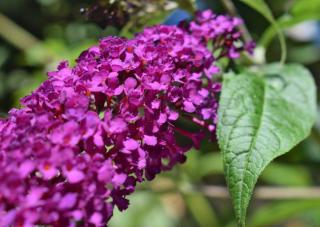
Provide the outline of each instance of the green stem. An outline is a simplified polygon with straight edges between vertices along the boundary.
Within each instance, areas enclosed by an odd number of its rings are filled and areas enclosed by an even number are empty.
[[[239,0],[248,6],[255,10],[265,17],[272,25],[278,35],[281,47],[281,64],[283,64],[286,62],[287,54],[287,49],[286,42],[284,34],[273,15],[267,3],[263,0]]]

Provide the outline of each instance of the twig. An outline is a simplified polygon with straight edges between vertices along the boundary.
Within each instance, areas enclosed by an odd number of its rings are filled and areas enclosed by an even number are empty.
[[[177,185],[172,179],[165,177],[159,177],[154,181],[149,184],[149,187],[140,187],[141,190],[148,190],[148,188],[157,193],[164,193],[175,192],[179,191],[183,193],[200,193],[208,197],[215,198],[226,199],[230,199],[229,191],[226,186],[209,185],[195,186],[197,185],[187,184]],[[255,190],[253,196],[255,199],[266,200],[272,200],[295,199],[320,199],[320,186],[306,187],[292,187],[284,186],[286,187],[274,186],[258,186]]]
[[[320,187],[278,187],[260,186],[255,189],[253,197],[256,199],[265,200],[274,200],[295,199],[320,199]],[[229,193],[226,187],[220,186],[203,186],[199,189],[205,196],[213,198],[227,199],[231,198],[230,197]]]

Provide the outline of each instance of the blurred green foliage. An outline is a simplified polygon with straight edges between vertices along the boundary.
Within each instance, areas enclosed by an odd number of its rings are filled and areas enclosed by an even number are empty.
[[[220,1],[203,1],[197,4],[193,0],[187,1],[154,1],[146,1],[139,13],[132,14],[122,26],[110,24],[104,28],[93,22],[88,22],[86,18],[80,13],[80,9],[90,7],[93,1],[77,0],[1,0],[0,5],[0,117],[4,117],[10,108],[19,106],[19,99],[34,90],[46,77],[46,72],[54,69],[59,61],[66,59],[72,64],[81,51],[97,42],[99,38],[110,35],[132,36],[145,26],[164,22],[170,13],[177,7],[183,8],[191,13],[195,10],[197,5],[211,5],[215,11],[226,12]],[[199,151],[193,150],[188,153],[188,159],[186,163],[177,167],[169,173],[164,173],[151,183],[143,183],[130,198],[131,204],[129,209],[123,213],[116,211],[110,223],[110,227],[192,227],[235,226],[234,216],[230,200],[222,197],[212,198],[205,195],[201,190],[201,185],[216,185],[225,186],[221,156],[215,143],[204,142]],[[312,71],[319,86],[320,82],[320,45],[315,41],[316,37],[302,40],[293,35],[287,29],[306,20],[320,20],[320,0],[269,0],[264,2],[269,5],[278,27],[285,31],[288,53],[288,61],[305,64]],[[318,122],[313,131],[311,136],[295,148],[293,152],[279,158],[264,171],[257,186],[286,186],[295,187],[299,186],[310,187],[320,186],[320,113]],[[249,211],[248,226],[320,226],[320,202],[316,200],[298,200],[292,201],[254,200]],[[281,56],[279,42],[276,38],[276,32],[262,16],[240,1],[233,1],[239,13],[245,21],[252,37],[260,44],[268,49],[261,48],[261,53],[267,52],[266,58],[268,62],[277,61]],[[256,6],[261,7],[258,1],[250,1]],[[266,17],[270,22],[270,16],[268,12]]]

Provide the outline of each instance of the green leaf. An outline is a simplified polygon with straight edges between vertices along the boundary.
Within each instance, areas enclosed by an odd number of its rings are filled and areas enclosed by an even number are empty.
[[[276,32],[277,32],[279,39],[281,47],[281,62],[284,63],[286,59],[287,55],[287,50],[285,38],[283,33],[279,27],[268,5],[266,4],[264,0],[239,0],[244,3],[258,12],[262,15],[269,21]]]
[[[316,93],[314,81],[310,73],[301,66],[297,65],[282,66],[277,64],[273,64],[263,68],[259,71],[267,75],[264,77],[247,73],[229,78],[225,78],[220,100],[220,106],[218,114],[219,119],[217,133],[219,145],[222,151],[226,178],[233,202],[237,218],[240,225],[244,226],[245,222],[246,211],[253,189],[258,177],[265,167],[275,158],[289,151],[309,134],[311,128],[315,121],[316,109]]]

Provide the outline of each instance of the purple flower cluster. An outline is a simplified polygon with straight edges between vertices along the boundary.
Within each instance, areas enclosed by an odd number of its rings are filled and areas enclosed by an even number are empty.
[[[248,43],[244,43],[240,41],[242,36],[241,32],[236,28],[244,22],[239,18],[235,18],[225,15],[217,15],[208,10],[205,11],[197,13],[195,20],[190,23],[189,28],[193,36],[196,37],[206,44],[206,43],[211,42],[213,50],[216,54],[215,60],[225,57],[233,59],[240,57],[240,53],[245,50],[252,54],[256,44],[252,41]]]
[[[213,15],[211,11],[205,11],[197,15],[197,19],[188,26],[181,27],[160,25],[148,28],[131,40],[114,37],[108,37],[101,40],[99,44],[83,52],[78,59],[76,67],[70,68],[67,62],[60,63],[57,70],[48,74],[48,79],[34,92],[22,100],[23,108],[11,110],[7,119],[0,121],[0,226],[22,226],[26,227],[41,224],[56,226],[76,226],[80,223],[85,226],[104,226],[112,215],[114,205],[123,210],[129,206],[126,196],[133,192],[137,183],[152,179],[163,170],[171,169],[175,164],[185,161],[185,153],[190,147],[179,146],[176,140],[177,133],[190,138],[195,146],[199,146],[205,131],[215,132],[217,104],[217,95],[220,90],[220,84],[211,78],[220,70],[215,64],[217,57],[207,47],[208,42],[213,42],[226,57],[235,58],[245,47],[245,43],[239,46],[240,34],[236,27],[241,22],[237,19]],[[178,127],[177,123],[180,118],[189,119],[200,126],[198,131],[192,133]]]

